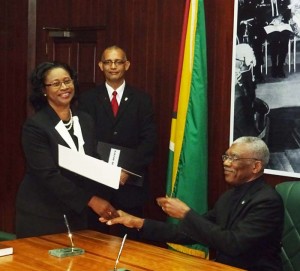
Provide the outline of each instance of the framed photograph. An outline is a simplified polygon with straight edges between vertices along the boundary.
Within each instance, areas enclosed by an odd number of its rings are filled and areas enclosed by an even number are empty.
[[[300,177],[300,52],[300,0],[235,0],[232,70],[231,103],[230,143],[240,136],[256,136],[262,138],[270,149],[270,161],[265,173],[270,174],[295,177]]]

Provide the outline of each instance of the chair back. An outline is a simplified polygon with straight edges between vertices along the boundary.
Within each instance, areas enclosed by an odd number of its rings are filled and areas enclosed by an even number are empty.
[[[282,256],[284,271],[300,271],[300,181],[293,181],[289,182],[284,182],[276,185],[276,190],[282,197],[285,210],[284,227],[282,239]]]
[[[0,241],[12,240],[16,239],[16,235],[15,234],[2,231],[0,231]]]

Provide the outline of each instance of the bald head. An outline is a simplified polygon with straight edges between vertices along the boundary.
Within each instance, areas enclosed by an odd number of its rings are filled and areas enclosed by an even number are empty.
[[[121,56],[122,56],[122,59],[127,61],[127,57],[126,53],[123,49],[116,45],[112,45],[112,46],[107,47],[103,52],[101,56],[101,61],[105,60],[105,55],[110,51],[119,51]]]

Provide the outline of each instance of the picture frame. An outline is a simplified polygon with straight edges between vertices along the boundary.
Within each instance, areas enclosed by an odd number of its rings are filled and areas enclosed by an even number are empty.
[[[300,96],[297,89],[297,82],[300,83],[300,38],[298,30],[300,26],[300,0],[235,0],[234,7],[234,13],[231,90],[230,127],[230,144],[237,138],[241,136],[256,136],[262,138],[268,146],[270,151],[270,161],[264,173],[300,178]],[[296,23],[299,13],[299,27]]]

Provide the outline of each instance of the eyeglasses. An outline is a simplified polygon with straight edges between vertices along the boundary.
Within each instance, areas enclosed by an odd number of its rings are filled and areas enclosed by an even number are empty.
[[[124,64],[126,61],[126,60],[117,59],[115,60],[106,60],[100,61],[106,66],[112,66],[112,64],[115,64],[116,68],[117,67]]]
[[[240,158],[232,156],[226,155],[227,154],[223,155],[222,156],[222,161],[224,162],[228,160],[231,164],[232,163],[236,161],[241,160],[251,159],[257,161],[261,161],[260,159],[252,158]]]
[[[71,79],[67,79],[63,81],[56,81],[52,83],[48,84],[45,84],[45,86],[50,86],[54,88],[55,89],[60,89],[63,83],[66,87],[72,86],[71,85],[73,84],[73,80]]]

